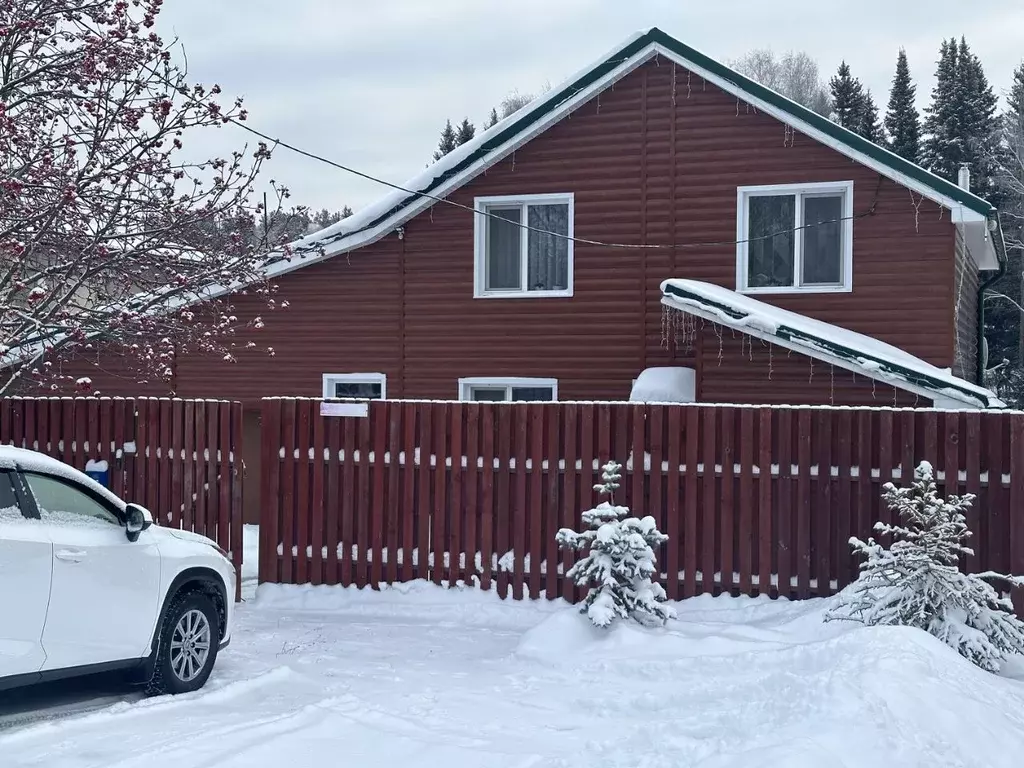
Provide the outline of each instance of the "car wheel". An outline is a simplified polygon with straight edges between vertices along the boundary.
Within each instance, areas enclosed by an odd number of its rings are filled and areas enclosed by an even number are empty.
[[[153,676],[147,687],[147,692],[152,695],[185,693],[201,689],[211,674],[217,655],[220,637],[220,621],[218,612],[211,599],[199,592],[190,592],[175,598],[166,615],[162,624]]]

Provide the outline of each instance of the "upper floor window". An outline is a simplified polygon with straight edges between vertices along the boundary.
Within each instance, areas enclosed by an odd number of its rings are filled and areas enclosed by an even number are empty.
[[[323,398],[327,399],[338,398],[347,398],[373,400],[386,398],[386,375],[382,373],[351,373],[347,374],[323,374]]]
[[[459,379],[459,398],[464,401],[479,402],[550,402],[557,401],[557,379],[513,377],[509,378],[478,377]]]
[[[475,208],[483,213],[475,215],[475,297],[565,297],[573,295],[573,226],[574,200],[571,194],[476,197]]]
[[[739,187],[738,192],[737,263],[737,290],[749,292],[811,292],[850,291],[852,287],[853,203],[853,181],[809,184]]]

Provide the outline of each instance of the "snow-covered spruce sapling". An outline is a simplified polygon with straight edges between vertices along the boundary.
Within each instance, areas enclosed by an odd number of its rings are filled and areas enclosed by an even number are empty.
[[[619,486],[621,465],[611,461],[603,467],[602,484],[594,486],[599,495],[608,497],[593,509],[583,512],[582,519],[588,530],[578,533],[569,529],[560,529],[555,537],[560,547],[587,552],[565,575],[578,585],[591,587],[581,609],[597,627],[607,627],[617,618],[631,618],[644,625],[663,624],[675,615],[674,609],[666,603],[667,598],[663,587],[651,578],[657,573],[654,549],[669,539],[657,529],[655,519],[649,516],[642,518],[631,517],[629,508],[615,505],[614,492]]]
[[[1009,655],[1024,653],[1024,624],[1014,616],[1012,603],[987,582],[995,581],[1014,586],[1024,586],[1024,579],[990,572],[965,575],[958,569],[960,557],[974,553],[964,542],[970,535],[964,514],[974,500],[974,495],[938,497],[932,466],[924,461],[916,468],[913,486],[899,489],[890,483],[885,486],[883,499],[900,518],[900,525],[876,523],[875,532],[891,536],[894,541],[888,549],[870,537],[866,543],[854,537],[850,541],[854,553],[865,557],[858,579],[839,595],[837,604],[826,614],[825,621],[841,619],[859,621],[867,625],[900,625],[921,628],[938,638],[983,669],[997,672],[1001,661]]]

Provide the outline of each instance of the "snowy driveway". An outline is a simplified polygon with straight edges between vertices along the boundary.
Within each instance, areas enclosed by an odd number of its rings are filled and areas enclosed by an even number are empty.
[[[562,604],[504,602],[476,591],[448,592],[419,583],[380,594],[330,588],[264,588],[258,601],[241,606],[235,638],[205,690],[187,697],[121,701],[88,713],[0,730],[0,766],[50,768],[240,768],[328,766],[502,767],[613,766],[1017,766],[1024,743],[1024,683],[980,672],[924,634],[911,630],[852,629],[819,623],[823,604],[703,597],[680,605],[680,618],[669,631],[646,635],[627,627],[597,636]]]

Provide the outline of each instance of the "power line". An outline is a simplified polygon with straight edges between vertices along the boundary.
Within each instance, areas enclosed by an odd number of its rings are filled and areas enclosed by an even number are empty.
[[[778,236],[835,223],[859,219],[876,214],[875,203],[867,210],[861,213],[803,225],[752,238],[691,243],[663,244],[637,244],[604,242],[541,229],[522,222],[512,221],[496,214],[422,191],[409,189],[288,143],[281,139],[272,137],[232,117],[229,122],[267,141],[313,160],[412,196],[427,199],[468,211],[476,215],[499,220],[506,224],[512,224],[524,230],[590,246],[620,249],[684,249],[717,247],[742,244],[771,239]],[[314,246],[304,246],[301,250],[312,250]],[[355,233],[340,234],[339,239]]]

